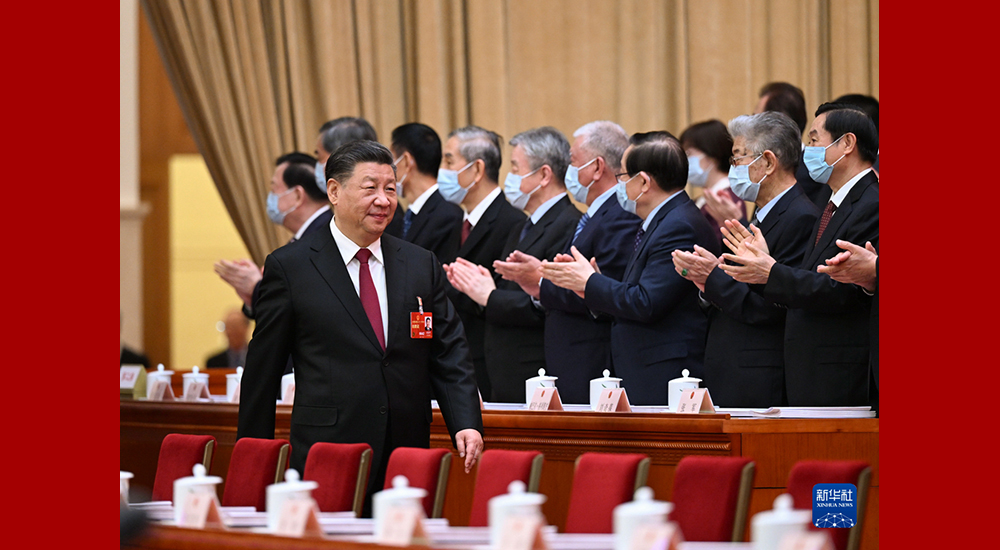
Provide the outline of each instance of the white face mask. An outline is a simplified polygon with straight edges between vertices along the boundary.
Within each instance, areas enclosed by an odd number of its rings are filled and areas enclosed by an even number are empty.
[[[579,168],[572,165],[568,167],[564,180],[566,185],[567,190],[578,202],[585,203],[590,188],[597,179],[592,179],[586,186],[582,185],[578,178],[579,171],[585,168],[596,161],[596,157]]]
[[[826,164],[826,150],[842,139],[843,135],[826,147],[816,146],[806,146],[803,153],[803,161],[809,172],[810,177],[816,182],[826,184],[832,174],[833,167],[847,155],[842,155],[832,165]]]
[[[504,185],[504,193],[511,205],[520,210],[524,210],[529,200],[531,195],[541,187],[541,182],[531,191],[527,193],[523,193],[520,189],[522,179],[529,177],[542,168],[540,167],[523,176],[518,175],[508,172]]]
[[[458,180],[458,175],[473,165],[475,161],[472,161],[457,171],[443,168],[439,169],[437,181],[438,185],[438,191],[446,201],[450,202],[457,205],[462,202],[474,183],[470,183],[468,187],[462,188]]]
[[[404,174],[403,177],[396,182],[397,190],[397,194],[402,194],[402,189],[403,183],[408,174]],[[396,160],[395,158],[392,164],[398,168],[398,164],[400,160],[402,160],[404,155],[400,155]]]
[[[634,200],[628,198],[627,185],[630,182],[638,176],[637,174],[625,181],[619,181],[616,187],[616,197],[623,210],[632,214],[636,214],[637,203],[635,202],[645,193],[641,192]]]
[[[750,180],[749,171],[749,166],[761,158],[762,154],[756,157],[752,162],[746,165],[731,166],[728,177],[732,191],[739,197],[745,201],[754,202],[759,193],[760,185],[766,178],[766,174],[760,181],[755,183]]]
[[[327,180],[325,176],[325,163],[321,163],[317,162],[315,169],[315,175],[317,183],[320,189],[325,193],[327,192]]]
[[[708,171],[703,169],[700,164],[703,157],[704,156],[699,155],[695,156],[688,156],[689,169],[688,170],[688,182],[695,187],[704,187],[707,180]]]

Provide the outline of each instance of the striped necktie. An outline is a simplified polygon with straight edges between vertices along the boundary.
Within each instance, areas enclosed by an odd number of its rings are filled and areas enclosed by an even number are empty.
[[[585,212],[580,219],[576,227],[573,238],[573,243],[582,231],[585,226],[591,217]]]

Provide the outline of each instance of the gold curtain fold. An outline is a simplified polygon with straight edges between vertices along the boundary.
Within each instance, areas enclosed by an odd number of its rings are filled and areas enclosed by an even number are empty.
[[[665,129],[679,135],[688,124],[712,118],[724,120],[753,111],[757,90],[766,82],[784,79],[804,89],[810,116],[818,104],[850,91],[878,96],[878,0],[504,0],[141,0],[190,130],[237,228],[256,262],[288,238],[264,214],[267,186],[276,156],[294,149],[312,153],[320,124],[344,115],[366,117],[386,144],[393,128],[405,122],[421,121],[444,135],[458,127],[473,123],[494,130],[507,140],[525,129],[549,124],[569,135],[580,125],[598,119],[616,120],[629,132]]]

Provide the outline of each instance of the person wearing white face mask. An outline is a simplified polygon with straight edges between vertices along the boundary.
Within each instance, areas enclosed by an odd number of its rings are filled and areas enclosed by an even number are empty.
[[[544,349],[544,312],[518,284],[512,281],[494,279],[487,268],[459,258],[446,271],[451,284],[484,309],[486,322],[484,338],[486,366],[492,387],[491,396],[484,399],[502,402],[518,402],[524,399],[524,380],[538,374],[538,369],[545,366]],[[549,126],[521,132],[512,138],[511,169],[504,186],[505,195],[514,207],[524,209],[529,215],[528,219],[511,233],[501,256],[505,258],[516,250],[537,258],[551,259],[559,252],[572,235],[582,214],[567,196],[564,180],[570,157],[570,144],[559,131]]]
[[[698,291],[674,270],[671,254],[675,249],[692,250],[697,246],[718,253],[719,246],[715,231],[684,191],[688,171],[686,155],[677,139],[666,131],[634,135],[623,159],[624,173],[620,174],[616,195],[623,209],[637,214],[643,221],[633,240],[631,256],[621,281],[608,277],[594,267],[595,262],[572,247],[572,256],[560,255],[552,262],[542,262],[543,276],[554,284],[577,293],[592,313],[612,315],[611,342],[612,364],[627,391],[631,403],[639,405],[666,405],[668,381],[679,376],[685,368],[694,376],[701,376],[707,326],[707,320],[698,303]]]
[[[354,141],[365,140],[378,141],[377,133],[368,121],[359,117],[344,116],[324,123],[319,130],[314,153],[318,159],[315,168],[316,181],[320,190],[325,194],[327,189],[327,179],[325,175],[325,165],[329,157],[336,149],[345,144]]]
[[[332,214],[326,193],[319,190],[315,178],[316,159],[306,154],[297,152],[283,155],[277,159],[266,204],[266,212],[273,223],[281,225],[293,233],[290,242],[301,238],[307,233],[329,224]],[[256,299],[259,283],[262,277],[260,268],[250,259],[227,260],[223,259],[214,265],[214,271],[225,281],[233,287],[244,304],[243,311],[248,318],[254,318],[253,304]]]
[[[732,191],[727,174],[729,166],[728,162],[732,146],[732,139],[725,125],[720,121],[714,119],[690,125],[680,136],[680,141],[688,157],[688,184],[703,191],[694,203],[702,212],[710,223],[719,229],[720,246],[722,241],[721,230],[726,219],[734,219],[746,220],[747,212],[745,202]]]
[[[395,156],[394,162],[397,177],[396,188],[397,194],[403,196],[410,205],[404,212],[399,206],[389,227],[399,225],[399,237],[434,253],[439,260],[446,263],[454,260],[459,247],[457,232],[462,223],[463,213],[460,207],[445,200],[439,190],[437,181],[438,169],[442,159],[441,141],[436,132],[428,126],[420,123],[408,123],[393,129],[390,148]]]
[[[878,405],[878,391],[869,362],[869,330],[871,296],[861,287],[836,281],[816,270],[842,251],[837,245],[838,240],[854,243],[871,243],[877,250],[879,217],[878,178],[870,167],[878,155],[878,133],[870,117],[852,106],[827,102],[820,106],[808,134],[809,140],[804,156],[812,179],[825,181],[830,190],[830,199],[809,237],[809,248],[802,262],[795,266],[778,264],[770,253],[768,240],[755,227],[752,233],[734,224],[728,237],[739,247],[736,253],[723,255],[732,265],[722,264],[721,268],[736,280],[756,286],[767,300],[787,307],[785,338],[785,375],[788,404],[794,406],[833,406]]]

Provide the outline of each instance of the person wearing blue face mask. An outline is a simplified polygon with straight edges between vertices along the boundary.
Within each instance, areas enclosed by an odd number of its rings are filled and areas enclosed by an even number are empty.
[[[585,124],[574,132],[570,163],[565,179],[567,190],[588,208],[561,252],[568,254],[572,245],[586,256],[595,258],[603,273],[620,280],[631,254],[631,245],[641,220],[636,215],[624,211],[615,197],[616,173],[621,171],[621,157],[628,144],[628,135],[622,127],[612,121],[596,121]],[[581,298],[574,293],[541,279],[540,259],[515,250],[505,261],[495,262],[496,271],[505,279],[515,281],[545,309],[545,360],[547,374],[558,377],[558,386],[561,398],[565,403],[589,403],[589,380],[601,377],[604,370],[611,370],[610,334],[612,318],[608,316],[592,316]]]
[[[872,300],[866,289],[856,285],[839,282],[816,270],[841,251],[836,242],[871,243],[877,250],[879,218],[878,179],[871,167],[878,154],[878,134],[870,116],[846,104],[827,103],[820,106],[808,134],[809,140],[806,156],[812,176],[824,178],[830,190],[830,199],[810,235],[808,252],[797,266],[778,264],[769,252],[769,243],[757,228],[750,232],[735,224],[727,236],[738,248],[736,253],[723,255],[732,265],[722,264],[721,269],[738,281],[755,285],[766,299],[788,308],[785,333],[785,374],[788,404],[794,406],[878,406],[878,390],[869,361],[870,344],[868,327]]]
[[[544,310],[514,281],[494,279],[487,268],[460,258],[446,270],[450,284],[484,308],[486,323],[484,338],[486,366],[492,387],[491,396],[485,399],[500,402],[520,402],[524,400],[524,380],[538,374],[539,368],[545,367],[544,344]],[[504,186],[505,195],[514,207],[524,209],[530,217],[511,233],[501,256],[505,258],[516,250],[537,258],[551,259],[559,252],[572,235],[582,214],[567,196],[564,180],[570,157],[570,144],[559,131],[548,126],[522,132],[511,139],[511,169]]]
[[[688,157],[689,174],[688,182],[692,187],[702,189],[701,195],[695,199],[695,204],[702,212],[710,223],[719,229],[720,246],[722,241],[721,230],[726,219],[734,219],[746,220],[747,212],[746,203],[731,190],[728,174],[728,162],[732,146],[732,139],[726,127],[721,121],[714,119],[690,125],[679,137]]]
[[[666,405],[668,381],[679,376],[687,368],[692,376],[701,376],[707,326],[707,320],[699,305],[697,290],[674,270],[671,254],[676,249],[692,251],[696,245],[718,254],[720,245],[714,230],[684,191],[688,174],[687,158],[678,140],[666,131],[634,135],[623,159],[624,173],[620,174],[616,191],[617,199],[624,210],[635,213],[643,220],[633,239],[630,260],[620,281],[599,272],[592,261],[572,247],[572,256],[560,255],[552,262],[542,262],[542,275],[554,284],[578,294],[592,313],[612,316],[611,341],[612,365],[627,391],[631,403],[639,405]]]

